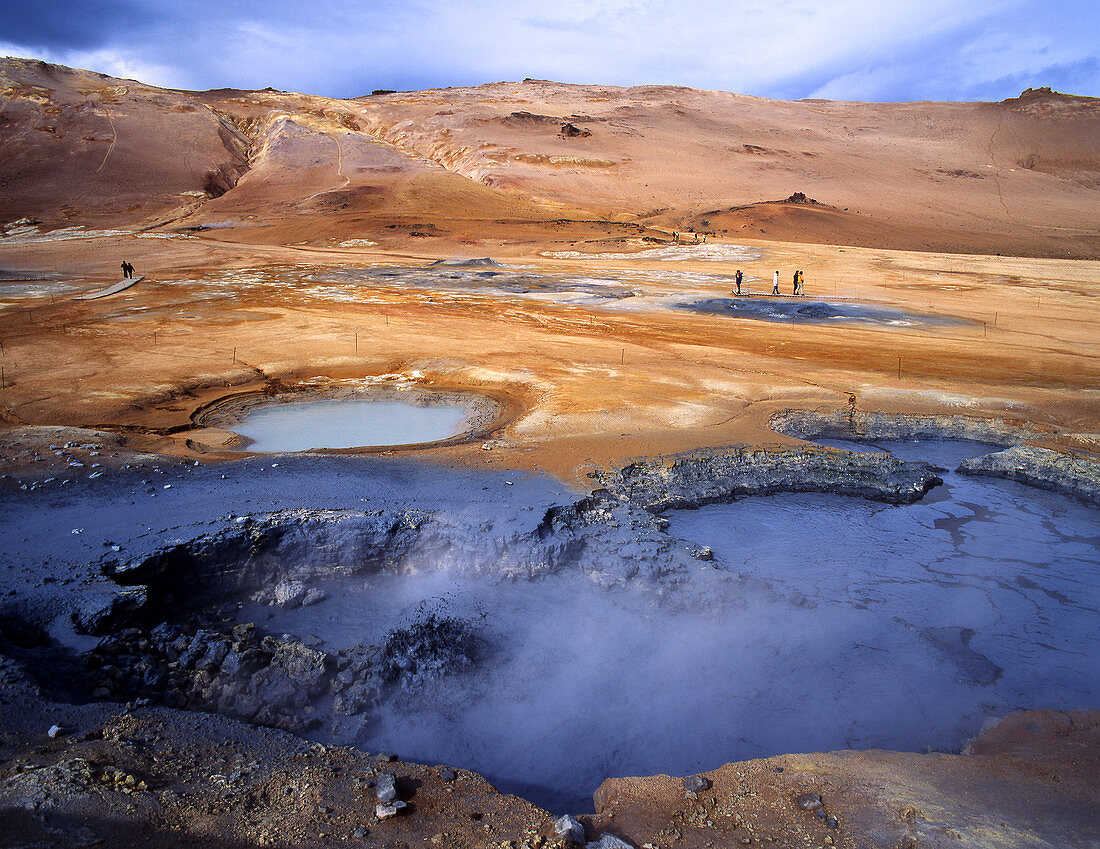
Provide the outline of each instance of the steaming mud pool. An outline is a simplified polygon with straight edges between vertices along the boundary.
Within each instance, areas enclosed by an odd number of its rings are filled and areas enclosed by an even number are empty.
[[[398,752],[404,759],[476,769],[504,791],[522,795],[552,810],[588,811],[593,791],[606,776],[696,773],[733,761],[782,753],[854,748],[957,751],[989,718],[1027,708],[1100,708],[1100,658],[1093,648],[1100,620],[1100,532],[1097,509],[1063,496],[1004,481],[967,477],[946,470],[943,484],[914,505],[898,506],[824,494],[781,494],[667,513],[670,552],[686,557],[690,568],[655,581],[610,580],[581,553],[572,568],[548,568],[508,579],[491,570],[458,568],[454,556],[308,583],[318,603],[289,608],[253,600],[236,617],[270,636],[289,635],[336,658],[345,682],[316,706],[320,722],[307,734],[318,739]],[[880,443],[897,455],[954,467],[959,460],[996,449],[970,443]]]

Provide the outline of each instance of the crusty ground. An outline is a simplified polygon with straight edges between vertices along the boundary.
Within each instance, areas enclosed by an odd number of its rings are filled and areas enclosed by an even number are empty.
[[[510,415],[493,437],[493,452],[480,451],[481,442],[422,452],[443,461],[541,469],[575,480],[592,466],[714,445],[785,440],[765,427],[770,413],[789,407],[842,408],[853,394],[860,409],[1009,416],[1053,427],[1066,448],[1095,452],[1100,378],[1100,262],[944,255],[752,242],[763,258],[739,264],[748,276],[767,279],[771,268],[804,268],[808,291],[958,319],[958,323],[904,327],[767,323],[674,311],[620,312],[477,295],[458,296],[392,287],[364,287],[352,303],[303,293],[301,278],[329,267],[374,262],[423,264],[433,258],[247,246],[200,238],[159,241],[120,237],[0,248],[0,265],[60,273],[92,290],[112,279],[115,258],[128,255],[147,279],[119,296],[84,302],[42,296],[13,302],[0,314],[5,384],[0,415],[10,423],[124,428],[131,445],[215,460],[227,434],[191,429],[190,415],[200,406],[229,393],[312,379],[404,378],[429,387],[483,390],[510,400]],[[599,261],[560,263],[492,244],[480,247],[505,262],[613,276],[616,269],[714,273],[723,263]],[[674,281],[631,285],[636,291],[685,289]],[[691,283],[690,291],[728,297],[725,286]],[[261,288],[245,282],[259,274],[272,282]],[[213,297],[206,284],[226,280]]]
[[[512,849],[560,846],[551,827],[554,816],[517,797],[500,794],[478,775],[459,769],[452,781],[439,767],[396,762],[355,750],[307,743],[283,732],[253,727],[222,717],[162,709],[93,704],[75,708],[31,697],[7,687],[0,706],[4,721],[0,744],[0,847],[234,847],[255,846],[486,847]],[[596,814],[581,817],[589,840],[607,831],[639,847],[699,849],[733,846],[987,849],[991,847],[1088,847],[1100,840],[1095,814],[1100,798],[1100,713],[1016,713],[976,741],[965,755],[905,754],[877,751],[790,755],[732,764],[705,774],[712,786],[686,793],[683,778],[611,778],[596,792]],[[411,807],[396,819],[378,820],[372,779],[382,769],[397,775],[399,794]],[[803,793],[818,793],[837,828],[797,805]]]

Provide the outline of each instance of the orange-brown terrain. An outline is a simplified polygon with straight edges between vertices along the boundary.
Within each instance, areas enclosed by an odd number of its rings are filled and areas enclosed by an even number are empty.
[[[0,440],[3,470],[17,484],[57,472],[27,459],[63,426],[118,433],[122,462],[143,451],[217,464],[237,456],[230,432],[194,419],[196,411],[230,393],[366,380],[487,393],[501,402],[500,417],[474,439],[415,450],[415,456],[461,467],[539,470],[583,486],[586,473],[636,459],[739,444],[802,444],[769,428],[770,417],[787,409],[968,416],[1037,429],[1042,444],[1087,462],[1100,458],[1100,100],[1037,89],[1000,103],[903,103],[785,102],[670,86],[578,86],[537,80],[339,100],[279,91],[172,91],[26,59],[0,59]],[[616,780],[601,788],[589,835],[614,830],[641,846],[1099,846],[1095,714],[1012,724],[965,755],[840,754],[792,756],[727,766],[713,774],[713,790],[688,798],[672,779]],[[273,777],[250,789],[251,801],[205,800],[207,808],[125,811],[126,800],[64,814],[147,824],[119,827],[118,845],[331,845],[354,833],[345,786],[293,810],[294,828],[279,837],[271,811],[297,755],[271,755]],[[368,845],[541,846],[551,833],[547,817],[519,799],[495,796],[455,807],[429,769],[416,766],[430,820],[403,819],[396,833],[371,825]],[[893,323],[775,322],[682,308],[683,300],[730,297],[737,268],[753,294],[769,293],[774,270],[789,295],[793,270],[804,269],[808,297],[897,311],[910,319]],[[452,283],[427,264],[487,257],[499,262],[512,288]],[[845,830],[820,829],[791,799],[812,789],[844,808]],[[28,753],[32,736],[11,731],[0,754],[10,784],[16,757],[45,763],[65,756],[59,743]],[[128,290],[95,301],[71,298],[115,283],[124,259],[144,278]],[[24,811],[14,821],[40,846],[62,839]],[[81,756],[95,762],[101,716],[70,720],[94,736]],[[480,811],[499,809],[512,831],[483,830]],[[586,299],[592,279],[629,295]],[[338,830],[314,821],[320,803],[341,822]],[[263,811],[264,828],[230,819]],[[134,761],[131,772],[151,775],[164,767]]]

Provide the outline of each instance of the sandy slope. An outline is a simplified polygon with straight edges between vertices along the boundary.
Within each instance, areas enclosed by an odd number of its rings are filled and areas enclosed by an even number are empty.
[[[461,243],[476,228],[494,227],[509,238],[589,233],[592,219],[728,235],[882,247],[1070,257],[1100,257],[1100,230],[1095,214],[1100,186],[1100,101],[1037,90],[1001,103],[866,104],[823,101],[784,102],[669,86],[617,88],[536,81],[366,97],[347,101],[272,91],[175,92],[31,61],[7,59],[0,62],[2,193],[0,220],[30,215],[56,222],[103,217],[148,225],[171,219],[188,226],[218,223],[228,215],[264,220],[265,241],[293,242],[325,234],[369,233]],[[760,204],[787,198],[798,191],[821,203],[807,206]]]
[[[735,208],[756,202],[782,199],[799,190],[831,207],[835,242],[882,245],[881,235],[893,236],[893,247],[982,245],[989,252],[1097,253],[1097,232],[1090,222],[1100,186],[1100,105],[1095,100],[1035,92],[1001,103],[864,104],[821,101],[779,102],[724,93],[671,87],[614,88],[529,81],[363,99],[364,115],[384,138],[484,183],[548,199],[584,198],[608,211],[683,226],[688,222],[706,230],[759,230],[757,217]],[[804,221],[783,223],[764,213],[774,238],[794,238]],[[563,120],[591,133],[587,138],[564,138],[558,135]],[[980,236],[995,225],[1003,242]],[[900,246],[895,241],[910,226],[918,229]],[[876,238],[875,226],[887,231]]]

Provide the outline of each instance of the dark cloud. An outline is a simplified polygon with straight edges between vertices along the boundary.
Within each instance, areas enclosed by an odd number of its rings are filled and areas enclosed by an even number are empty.
[[[278,88],[339,97],[357,96],[377,88],[410,89],[468,85],[527,77],[621,85],[671,83],[788,99],[816,96],[844,99],[912,100],[1002,99],[1029,85],[1048,85],[1080,94],[1100,94],[1100,3],[1048,0],[1039,15],[1026,0],[925,0],[918,6],[905,0],[819,0],[809,5],[800,0],[733,0],[717,5],[711,0],[563,0],[539,6],[507,0],[373,0],[352,3],[329,0],[76,0],[60,3],[0,0],[0,50],[174,87]]]
[[[142,28],[149,15],[142,2],[122,0],[88,0],[56,4],[32,0],[5,0],[0,5],[0,40],[33,48],[55,50],[96,48],[125,38],[127,32]]]

